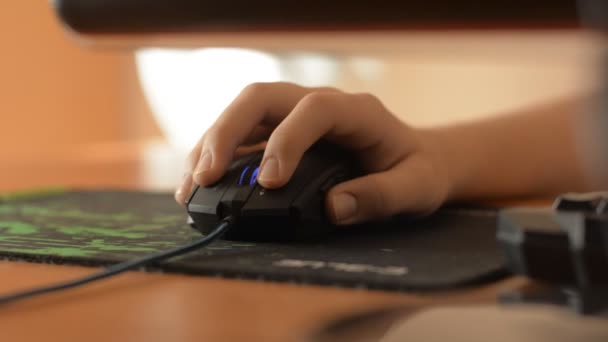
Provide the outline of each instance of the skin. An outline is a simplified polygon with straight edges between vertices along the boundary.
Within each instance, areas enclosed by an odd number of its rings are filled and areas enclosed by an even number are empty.
[[[469,123],[429,129],[416,129],[401,121],[371,94],[350,94],[331,88],[310,88],[288,83],[256,83],[246,87],[202,137],[190,153],[183,182],[175,194],[176,201],[182,205],[194,184],[207,185],[219,180],[235,156],[265,147],[258,182],[266,188],[278,188],[288,182],[304,152],[318,139],[323,138],[346,147],[357,155],[368,175],[336,185],[327,193],[326,204],[328,216],[335,224],[344,225],[387,217],[397,213],[428,214],[448,201],[488,199],[558,193],[568,191],[586,191],[600,186],[589,179],[579,158],[575,126],[583,100],[566,100],[546,106]]]

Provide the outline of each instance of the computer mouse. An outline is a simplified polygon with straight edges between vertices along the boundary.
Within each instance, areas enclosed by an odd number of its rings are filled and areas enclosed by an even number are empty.
[[[279,189],[266,189],[256,182],[263,151],[246,156],[234,161],[221,179],[213,185],[195,187],[186,203],[191,225],[203,234],[211,232],[222,219],[230,215],[234,218],[234,225],[222,238],[230,240],[266,241],[318,239],[335,228],[326,215],[325,195],[334,185],[361,175],[361,169],[351,153],[335,145],[325,142],[318,142],[305,152],[290,181]]]

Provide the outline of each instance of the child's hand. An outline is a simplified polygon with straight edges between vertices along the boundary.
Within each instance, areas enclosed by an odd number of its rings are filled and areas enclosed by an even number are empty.
[[[202,137],[189,156],[189,165],[183,183],[174,195],[179,203],[184,203],[193,183],[207,185],[216,181],[223,175],[236,153],[242,148],[268,140],[257,181],[266,188],[277,188],[288,182],[303,154],[310,146],[322,137],[348,148],[359,157],[368,175],[339,184],[328,192],[326,201],[328,214],[332,221],[338,224],[348,224],[387,216],[401,212],[427,213],[436,209],[446,200],[449,189],[447,173],[431,140],[424,138],[422,133],[407,126],[390,113],[377,98],[368,94],[349,94],[330,88],[308,88],[286,83],[263,83],[247,86]]]

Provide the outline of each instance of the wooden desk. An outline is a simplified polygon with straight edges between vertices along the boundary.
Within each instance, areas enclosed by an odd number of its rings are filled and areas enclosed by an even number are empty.
[[[342,314],[388,305],[415,305],[462,302],[493,302],[499,289],[521,285],[526,280],[515,278],[492,285],[474,289],[422,295],[295,285],[174,275],[150,274],[132,272],[113,279],[75,290],[30,300],[0,308],[0,341],[7,341],[204,341],[297,341],[309,331]],[[0,151],[0,190],[4,191],[57,184],[86,188],[154,188],[155,184],[143,182],[149,160],[145,158],[147,146],[140,144],[111,144],[49,151],[22,151],[10,155]],[[3,261],[0,265],[0,293],[77,277],[93,272],[90,268],[22,263]],[[168,171],[166,177],[174,177]]]

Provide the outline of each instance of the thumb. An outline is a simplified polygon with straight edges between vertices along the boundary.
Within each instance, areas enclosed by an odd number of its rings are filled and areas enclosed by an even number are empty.
[[[433,172],[428,167],[413,160],[408,160],[390,170],[361,177],[339,184],[329,191],[326,201],[327,212],[332,222],[339,225],[353,224],[374,219],[382,218],[404,212],[419,214],[428,213],[438,208],[444,200],[445,194],[433,179]]]

